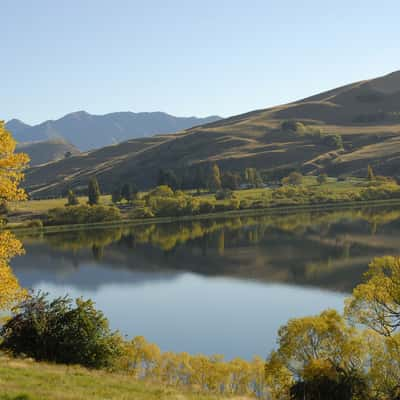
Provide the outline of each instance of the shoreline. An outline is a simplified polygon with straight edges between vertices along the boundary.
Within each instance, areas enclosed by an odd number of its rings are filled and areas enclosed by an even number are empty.
[[[387,199],[385,200],[357,201],[316,204],[309,204],[286,206],[278,206],[272,207],[225,211],[213,213],[192,215],[175,217],[156,217],[137,219],[122,219],[118,221],[112,221],[84,224],[74,224],[37,227],[7,227],[7,226],[0,228],[0,231],[8,230],[16,233],[53,233],[80,230],[89,229],[99,229],[123,226],[135,226],[168,223],[197,221],[213,219],[218,219],[238,217],[247,217],[267,215],[293,214],[297,212],[335,210],[339,210],[351,208],[374,206],[396,205],[400,205],[400,199]]]

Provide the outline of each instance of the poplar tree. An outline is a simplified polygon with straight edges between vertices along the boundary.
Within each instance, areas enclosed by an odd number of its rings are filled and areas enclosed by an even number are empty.
[[[98,182],[95,176],[89,181],[88,188],[88,204],[90,205],[94,205],[99,204],[100,194],[100,190]]]

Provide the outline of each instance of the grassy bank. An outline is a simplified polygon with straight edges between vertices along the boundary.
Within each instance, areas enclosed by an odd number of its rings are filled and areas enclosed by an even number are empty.
[[[221,397],[203,395],[190,392],[180,392],[172,388],[135,381],[133,377],[97,371],[90,371],[80,367],[68,367],[35,362],[28,360],[17,360],[4,357],[0,357],[0,400],[109,400],[113,399],[124,400],[154,400],[158,399],[183,400],[215,400]]]
[[[47,232],[54,232],[93,228],[100,228],[124,225],[139,225],[185,221],[277,214],[286,214],[304,211],[318,211],[346,209],[356,207],[365,207],[385,205],[400,205],[399,186],[382,183],[372,183],[366,179],[353,178],[342,181],[329,177],[324,184],[319,184],[315,177],[303,177],[303,185],[296,187],[284,186],[279,189],[263,188],[239,190],[231,192],[231,197],[227,199],[216,199],[215,194],[205,193],[186,192],[184,196],[191,201],[206,202],[212,205],[212,211],[188,213],[181,213],[177,212],[177,216],[163,216],[162,212],[154,211],[154,216],[135,215],[136,205],[124,203],[120,204],[122,219],[117,220],[110,218],[101,222],[91,222],[85,223],[85,218],[80,218],[79,223],[67,225],[62,225],[69,222],[62,219],[44,227],[37,226],[29,223],[33,219],[44,218],[53,207],[63,211],[66,199],[31,200],[10,205],[11,215],[5,228],[26,232],[34,231]],[[111,196],[105,195],[100,198],[100,205],[111,205]],[[85,204],[87,199],[81,196],[78,203]],[[139,199],[145,199],[147,194],[143,192],[139,194]],[[172,193],[172,201],[180,201]],[[232,208],[232,199],[235,199],[236,206]],[[372,195],[363,195],[372,190]],[[157,197],[158,201],[165,198]]]
[[[4,227],[8,230],[23,233],[30,233],[38,232],[45,233],[74,231],[85,229],[96,229],[109,228],[123,226],[131,226],[181,222],[241,217],[253,217],[267,215],[284,215],[310,211],[326,211],[343,210],[355,208],[387,206],[400,206],[400,199],[391,199],[387,200],[382,200],[360,201],[337,203],[298,205],[257,209],[237,210],[214,213],[176,217],[157,217],[141,219],[134,219],[126,218],[122,220],[113,222],[112,221],[106,222],[86,224],[77,224],[50,226],[46,226],[39,228],[31,227],[27,227],[22,224],[9,224]]]

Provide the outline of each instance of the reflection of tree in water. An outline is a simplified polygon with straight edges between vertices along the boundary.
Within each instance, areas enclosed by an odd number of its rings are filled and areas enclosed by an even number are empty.
[[[88,249],[94,259],[101,263],[127,269],[191,271],[205,275],[218,276],[225,275],[269,281],[289,282],[333,287],[345,290],[357,282],[371,259],[376,256],[393,252],[397,245],[396,238],[400,230],[400,210],[380,208],[324,212],[303,213],[286,215],[269,215],[254,217],[239,217],[228,219],[215,219],[176,223],[152,224],[93,230],[87,230],[47,235],[42,240],[68,257],[69,252],[79,259],[88,256],[77,250]],[[376,225],[376,234],[372,238],[370,227],[372,223]],[[394,242],[389,245],[387,231]]]

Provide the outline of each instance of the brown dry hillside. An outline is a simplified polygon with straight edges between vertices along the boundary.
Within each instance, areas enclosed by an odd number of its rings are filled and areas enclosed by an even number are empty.
[[[224,169],[240,170],[246,167],[256,167],[279,176],[292,169],[298,169],[309,175],[324,171],[331,175],[365,175],[367,166],[371,164],[378,173],[395,176],[400,166],[400,71],[379,78],[355,83],[292,103],[267,109],[254,111],[183,131],[176,134],[132,140],[31,169],[26,174],[26,186],[35,197],[59,193],[67,187],[83,187],[90,177],[96,174],[104,190],[109,190],[119,181],[134,181],[141,187],[154,186],[159,168],[171,168],[179,172],[186,171],[199,164],[207,162],[216,162]],[[302,122],[305,129],[297,131],[280,126],[286,120]],[[335,135],[341,135],[343,148],[329,141]]]

